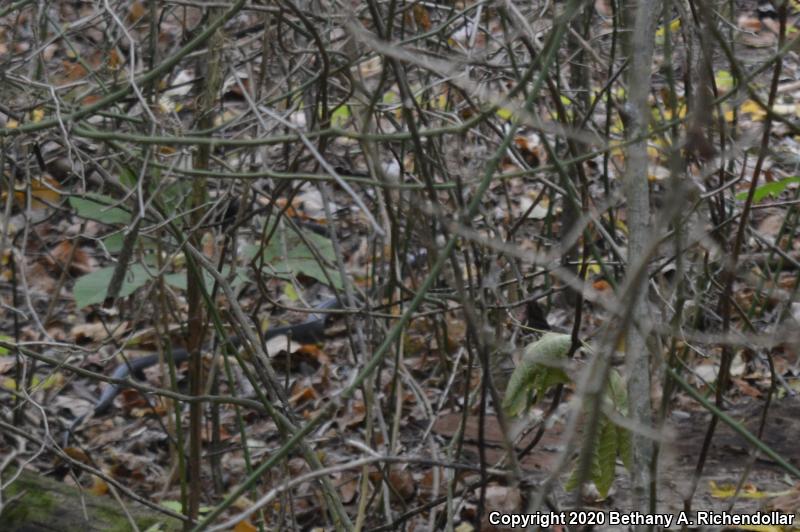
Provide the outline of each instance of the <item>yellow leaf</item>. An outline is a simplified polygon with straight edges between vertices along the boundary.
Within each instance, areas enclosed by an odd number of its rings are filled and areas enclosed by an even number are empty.
[[[709,484],[710,488],[710,492],[713,497],[723,499],[733,497],[736,493],[736,484],[727,484],[719,485],[714,481],[710,481]],[[752,484],[745,484],[740,490],[738,495],[740,498],[757,499],[773,496],[767,492],[760,491]]]
[[[594,262],[587,264],[587,275],[598,275],[602,273],[602,269],[598,263]]]
[[[284,294],[290,301],[295,302],[299,300],[299,296],[296,290],[292,284],[288,283],[284,285]]]
[[[9,119],[6,124],[7,129],[14,129],[20,126],[18,121],[13,119]]]
[[[686,106],[681,103],[678,107],[677,112],[677,118],[685,118],[686,114],[687,114],[687,110]],[[666,120],[670,120],[674,118],[671,107],[664,110],[664,117]]]
[[[31,194],[34,200],[33,207],[39,209],[47,207],[47,203],[52,204],[57,203],[60,197],[59,183],[52,178],[45,175],[40,178],[31,180]]]
[[[751,115],[751,120],[763,120],[767,113],[758,103],[749,99],[742,103],[739,108],[742,113]]]
[[[725,121],[729,123],[733,122],[735,116],[734,111],[726,106],[726,108],[724,112],[724,117]]]
[[[44,117],[45,115],[45,111],[41,108],[36,108],[32,113],[32,121],[33,123],[37,123],[41,121]]]
[[[669,25],[669,29],[671,33],[675,33],[681,26],[681,22],[679,17],[677,17],[671,21]],[[666,33],[666,29],[664,26],[660,26],[656,31],[655,37],[663,39]]]
[[[736,489],[735,485],[731,484],[725,484],[720,486],[713,480],[709,482],[709,487],[712,497],[723,499],[732,497],[735,493]]]
[[[500,118],[504,120],[511,120],[513,116],[512,112],[509,109],[505,108],[500,108],[496,110],[496,115]]]

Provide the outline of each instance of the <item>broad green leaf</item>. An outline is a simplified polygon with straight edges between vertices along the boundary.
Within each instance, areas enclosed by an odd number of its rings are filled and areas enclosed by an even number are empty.
[[[777,181],[766,183],[756,188],[754,193],[753,200],[756,204],[767,196],[777,197],[786,189],[789,184],[794,183],[800,183],[800,176],[791,176]],[[741,200],[745,200],[749,192],[745,191],[736,195],[736,199]]]
[[[617,428],[606,416],[601,414],[594,441],[585,443],[590,444],[592,451],[589,478],[595,485],[601,497],[606,498],[615,476],[616,459],[619,453],[619,442]],[[565,491],[571,491],[577,488],[578,482],[578,465],[576,462],[564,487]]]
[[[338,270],[332,266],[335,262],[335,255],[332,242],[327,238],[309,231],[302,231],[303,239],[291,229],[279,227],[274,233],[269,243],[263,251],[263,258],[271,273],[277,277],[289,280],[292,276],[302,275],[313,278],[324,284],[332,284],[334,288],[341,289],[343,285]],[[247,251],[251,258],[258,250],[259,246],[250,246]],[[321,260],[327,264],[320,264],[311,248],[316,251]]]
[[[533,388],[536,393],[537,398],[544,396],[549,389],[559,384],[564,384],[570,382],[570,379],[562,369],[549,367],[543,365],[539,367],[534,383]]]
[[[122,249],[124,242],[125,237],[125,233],[121,231],[118,231],[102,239],[103,244],[108,252],[108,253],[113,254],[119,253]]]
[[[171,286],[183,290],[187,290],[187,276],[185,272],[179,272],[177,273],[165,274],[164,277],[165,282]],[[235,288],[248,280],[246,275],[240,270],[231,282],[231,286]],[[211,290],[215,279],[209,272],[204,270],[203,273],[203,277],[206,290]],[[227,278],[230,271],[230,266],[224,266],[220,273],[223,277]]]
[[[109,284],[112,278],[115,266],[109,266],[83,276],[76,281],[73,291],[77,309],[102,302],[105,298]],[[151,277],[141,264],[133,264],[127,271],[119,293],[117,297],[125,297],[146,284]]]
[[[628,413],[628,397],[625,382],[618,370],[612,369],[609,375],[609,385],[606,392],[609,399],[613,402],[614,408],[617,412],[626,417]]]
[[[606,497],[614,479],[618,443],[616,426],[612,423],[603,415],[598,433],[598,440],[594,448],[592,480],[597,488],[599,493],[602,498]]]
[[[113,206],[116,202],[111,198],[102,194],[88,193],[82,198],[73,196],[69,198],[70,205],[77,211],[78,216],[111,225],[116,224],[128,224],[132,218],[130,213],[119,207]]]
[[[188,196],[191,189],[191,181],[187,180],[178,180],[170,183],[163,188],[160,196],[164,204],[170,206],[173,210],[173,214],[180,215],[182,212],[175,212]]]
[[[515,369],[511,376],[505,392],[503,403],[503,408],[509,416],[516,415],[527,407],[531,396],[531,392],[535,390],[539,396],[543,395],[549,388],[557,384],[569,382],[569,378],[562,369],[571,344],[571,336],[557,333],[547,333],[539,340],[527,346],[519,365]]]
[[[138,181],[138,178],[136,174],[132,169],[127,166],[123,166],[120,171],[119,179],[121,184],[130,189],[133,189],[136,185]]]

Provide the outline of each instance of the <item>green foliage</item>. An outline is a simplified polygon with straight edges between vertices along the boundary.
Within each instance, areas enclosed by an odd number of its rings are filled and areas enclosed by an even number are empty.
[[[112,278],[116,266],[109,266],[95,271],[84,276],[76,281],[73,291],[77,309],[102,302],[105,298],[108,286]],[[126,297],[145,284],[150,278],[145,267],[139,264],[134,264],[128,270],[118,295],[120,297]]]
[[[571,382],[569,377],[564,370],[567,362],[566,358],[571,345],[571,336],[565,334],[547,333],[542,338],[526,347],[521,362],[512,374],[505,392],[503,408],[507,415],[514,416],[525,410],[543,396],[550,388]],[[605,413],[598,412],[598,425],[593,441],[585,443],[592,449],[589,478],[594,483],[602,497],[606,496],[614,480],[616,461],[619,456],[627,469],[631,468],[631,446],[630,433],[624,428],[613,423]],[[612,411],[621,416],[628,415],[628,400],[624,382],[620,374],[612,369],[609,375],[609,381],[601,400],[606,407],[605,411]],[[579,479],[579,471],[575,467],[564,489],[571,490],[577,487]]]
[[[560,383],[569,383],[569,378],[562,369],[571,344],[571,337],[565,334],[547,333],[543,337],[526,348],[519,366],[514,370],[507,386],[503,403],[503,409],[509,415],[513,416],[518,414],[544,395],[548,389]]]
[[[109,284],[116,266],[109,266],[85,275],[76,281],[73,291],[77,309],[102,302],[105,298]],[[129,267],[120,290],[118,297],[126,297],[145,285],[153,279],[152,274],[158,270],[152,266],[149,271],[141,264],[134,264]],[[182,272],[164,274],[164,281],[172,287],[185,291],[187,287],[186,273]],[[203,278],[207,291],[213,285],[214,279],[210,273],[203,271]],[[246,276],[238,271],[231,284],[235,287],[246,281]],[[225,266],[220,273],[227,278],[231,267]]]
[[[334,110],[330,117],[332,127],[345,127],[350,119],[351,117],[350,106],[345,104],[340,106]]]
[[[792,176],[776,181],[766,183],[756,188],[753,198],[754,203],[758,203],[767,196],[778,197],[791,183],[800,183],[800,176]],[[748,192],[744,191],[736,195],[736,199],[743,200],[747,198]]]
[[[94,193],[86,193],[83,198],[73,196],[69,198],[70,206],[76,210],[78,216],[82,218],[94,220],[108,225],[123,224],[128,224],[132,217],[130,213],[121,208],[113,205],[117,202],[111,198],[102,194]]]
[[[13,343],[15,341],[10,336],[2,335],[0,335],[0,341],[1,341],[9,343]],[[0,356],[4,356],[9,354],[9,350],[8,349],[4,347],[0,347]]]
[[[275,231],[269,242],[263,249],[263,258],[272,275],[287,280],[300,274],[311,278],[340,290],[344,287],[338,270],[332,267],[335,262],[335,254],[332,242],[327,238],[312,232],[300,229],[300,233],[286,228],[281,225]],[[262,246],[251,245],[246,248],[246,254],[253,258]]]
[[[624,439],[629,443],[629,435],[628,431],[616,425],[606,416],[601,414],[594,440],[590,443],[592,451],[589,474],[589,478],[595,485],[601,498],[606,498],[614,479],[616,463],[616,457],[621,456],[625,464],[629,467],[620,446],[621,435],[625,435]],[[573,469],[565,485],[565,490],[570,491],[577,489],[580,477],[577,465]]]

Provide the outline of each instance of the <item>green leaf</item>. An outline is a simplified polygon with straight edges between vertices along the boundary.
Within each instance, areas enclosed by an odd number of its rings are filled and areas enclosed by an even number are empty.
[[[119,231],[107,236],[102,239],[103,244],[108,252],[108,253],[113,254],[119,253],[122,249],[124,243],[125,233],[121,231]]]
[[[551,387],[561,383],[568,383],[570,379],[563,370],[565,359],[571,345],[571,336],[566,334],[548,333],[537,341],[527,346],[521,361],[512,374],[507,385],[503,402],[503,409],[509,416],[515,416],[527,407],[533,390],[540,397]]]
[[[14,339],[10,337],[5,335],[0,335],[0,341],[2,341],[8,343],[14,343]],[[5,356],[9,354],[9,350],[8,349],[4,347],[0,347],[0,356]]]
[[[579,481],[577,463],[572,469],[568,478],[564,486],[564,491],[569,492],[574,491],[578,486],[578,479]]]
[[[602,499],[606,497],[614,479],[618,443],[616,426],[607,419],[606,416],[602,416],[598,433],[598,440],[594,447],[594,451],[592,473],[592,480],[597,488]]]
[[[93,220],[110,225],[117,224],[128,224],[132,217],[130,213],[119,207],[112,206],[117,202],[111,198],[102,194],[92,193],[86,193],[84,198],[74,196],[69,198],[70,205],[75,209],[79,217]]]
[[[130,189],[132,189],[136,187],[138,180],[136,173],[128,166],[122,166],[120,173],[119,179],[121,184]]]
[[[382,103],[387,105],[396,104],[400,102],[399,94],[393,91],[388,91],[383,94],[382,99]]]
[[[777,197],[786,189],[789,184],[796,183],[800,183],[800,176],[792,176],[777,181],[766,183],[756,188],[753,198],[753,202],[757,203],[768,196]],[[736,200],[745,200],[749,193],[745,191],[736,195]]]
[[[623,416],[627,416],[628,412],[628,397],[625,382],[620,373],[615,369],[611,369],[609,376],[609,386],[607,389],[606,393],[608,397],[612,402],[616,411]]]
[[[297,302],[299,299],[299,295],[296,290],[293,284],[287,283],[284,287],[283,291],[285,296],[292,302]]]
[[[173,209],[173,213],[177,215],[181,215],[185,213],[181,210],[179,211],[178,207],[182,205],[187,197],[188,197],[191,190],[191,181],[187,180],[178,180],[170,183],[163,188],[161,192],[161,198],[164,204],[169,206]]]
[[[177,272],[179,273],[164,274],[164,281],[170,285],[181,290],[187,290],[187,276],[185,272]],[[246,275],[240,270],[231,282],[231,287],[235,288],[248,280]],[[211,289],[215,280],[213,276],[207,271],[203,269],[203,278],[205,287],[207,291]],[[230,266],[224,266],[220,273],[223,277],[227,278],[230,271]]]
[[[559,384],[564,384],[570,382],[570,379],[562,369],[540,366],[533,384],[533,389],[536,393],[537,398],[543,397],[549,389]]]
[[[733,88],[734,84],[734,79],[730,72],[726,70],[717,70],[715,76],[715,80],[717,87],[720,91],[727,92]]]
[[[341,105],[332,113],[330,118],[332,127],[344,127],[347,123],[351,115],[349,105]]]
[[[102,302],[105,298],[109,284],[116,266],[110,266],[95,271],[84,276],[76,281],[73,291],[77,309]],[[152,278],[141,264],[133,264],[127,271],[119,293],[117,297],[126,297],[147,283]]]
[[[184,510],[180,501],[172,500],[162,500],[159,504],[163,507],[174,512],[180,513]]]
[[[271,273],[277,277],[288,280],[293,276],[302,275],[313,278],[322,283],[330,285],[337,289],[341,290],[344,285],[337,269],[331,267],[335,262],[335,255],[332,242],[327,238],[309,231],[302,231],[302,239],[297,233],[290,229],[278,227],[270,241],[263,251],[263,257],[267,266],[271,269]],[[247,252],[251,257],[256,254],[260,246],[250,246]],[[320,264],[311,248],[315,250],[325,264]]]
[[[619,447],[618,428],[606,416],[601,414],[594,441],[584,443],[591,446],[592,451],[589,475],[589,479],[594,483],[601,497],[606,498],[615,477],[616,459],[619,453]],[[572,491],[578,487],[578,464],[576,462],[564,487],[565,491]]]

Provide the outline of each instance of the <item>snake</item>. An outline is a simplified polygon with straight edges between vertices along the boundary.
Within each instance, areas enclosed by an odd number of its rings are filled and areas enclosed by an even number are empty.
[[[264,334],[264,341],[284,335],[297,342],[308,344],[321,342],[325,337],[325,331],[331,318],[329,311],[343,309],[341,298],[335,296],[323,300],[313,308],[314,313],[309,315],[304,321],[294,324],[271,327]],[[93,418],[107,414],[113,405],[116,398],[126,387],[124,383],[114,382],[106,385],[94,405],[92,410],[77,417],[68,428],[65,435],[65,447],[74,432],[87,417],[90,412]],[[161,358],[160,353],[154,353],[126,361],[116,366],[110,377],[116,381],[126,381],[131,376],[140,380],[144,378],[144,370],[157,364]],[[175,348],[170,351],[175,364],[179,364],[189,359],[189,351],[184,348]],[[225,341],[232,346],[237,348],[241,343],[240,337],[233,335]]]

